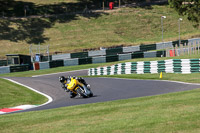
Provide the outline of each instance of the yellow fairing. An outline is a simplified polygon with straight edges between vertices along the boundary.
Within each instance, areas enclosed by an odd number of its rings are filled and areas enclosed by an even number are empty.
[[[84,85],[77,80],[73,78],[71,78],[71,80],[68,84],[67,82],[67,87],[68,89],[76,94],[76,91],[75,91],[78,87],[78,85],[82,86]]]

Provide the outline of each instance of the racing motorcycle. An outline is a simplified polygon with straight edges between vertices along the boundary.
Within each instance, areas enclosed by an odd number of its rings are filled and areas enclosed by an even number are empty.
[[[86,98],[94,96],[93,95],[93,94],[90,88],[88,87],[87,87],[77,79],[74,77],[70,77],[72,78],[68,78],[66,84],[67,89],[71,91],[75,94],[76,94],[80,97]]]

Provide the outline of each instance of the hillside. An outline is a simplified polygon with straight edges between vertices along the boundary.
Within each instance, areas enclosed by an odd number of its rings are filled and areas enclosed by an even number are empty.
[[[107,47],[123,45],[124,46],[131,45],[148,44],[162,41],[161,30],[161,16],[164,15],[168,17],[163,22],[164,32],[164,41],[171,41],[178,40],[179,36],[178,31],[178,18],[182,17],[184,19],[181,23],[181,39],[185,39],[197,37],[200,37],[200,27],[196,30],[192,25],[192,23],[187,20],[186,17],[179,16],[176,12],[167,5],[156,5],[149,7],[129,7],[111,10],[99,10],[89,14],[68,13],[61,15],[55,15],[35,17],[17,18],[5,18],[0,20],[0,27],[1,31],[0,38],[0,47],[3,48],[0,52],[0,57],[3,59],[5,54],[17,53],[24,54],[29,54],[29,48],[30,44],[50,45],[50,53],[60,52],[67,53],[81,51],[85,49],[99,49],[99,47]],[[31,0],[27,0],[25,1],[32,2]],[[55,0],[51,2],[55,4]],[[37,3],[40,4],[46,4],[45,3]],[[67,2],[63,0],[62,2]]]

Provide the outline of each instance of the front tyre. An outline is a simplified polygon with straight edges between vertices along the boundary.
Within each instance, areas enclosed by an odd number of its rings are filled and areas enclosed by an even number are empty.
[[[77,95],[84,97],[82,98],[87,98],[88,97],[85,93],[83,89],[79,87],[79,88],[76,89],[76,92],[79,94]]]

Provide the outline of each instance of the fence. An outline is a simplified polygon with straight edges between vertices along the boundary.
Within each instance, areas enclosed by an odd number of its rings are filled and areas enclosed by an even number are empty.
[[[125,74],[130,74],[134,73],[138,74],[151,73],[158,73],[162,72],[171,73],[185,73],[183,74],[192,73],[199,73],[200,71],[200,59],[168,59],[170,60],[152,61],[148,61],[134,62],[130,62],[122,63],[110,66],[95,68],[93,68],[89,69],[88,74],[89,76],[98,75],[106,75]]]
[[[184,41],[186,42],[182,41],[180,45],[179,44],[178,42],[176,46],[175,44],[174,47],[170,48],[166,48],[166,55],[167,57],[171,56],[175,56],[190,55],[195,55],[200,53],[200,39],[193,39],[195,40]]]

